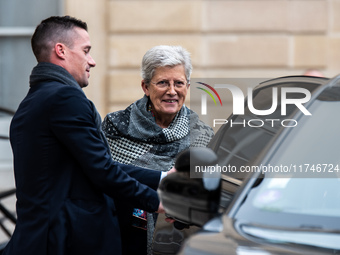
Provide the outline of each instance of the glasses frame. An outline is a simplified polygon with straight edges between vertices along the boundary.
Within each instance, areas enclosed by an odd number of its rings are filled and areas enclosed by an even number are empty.
[[[180,89],[187,88],[189,83],[190,82],[186,81],[176,80],[171,82],[167,80],[161,80],[157,82],[151,82],[150,80],[150,84],[154,84],[157,88],[164,89],[169,89],[173,84],[174,88]],[[174,83],[179,82],[184,83],[182,84],[176,84]],[[165,83],[162,83],[163,82]]]

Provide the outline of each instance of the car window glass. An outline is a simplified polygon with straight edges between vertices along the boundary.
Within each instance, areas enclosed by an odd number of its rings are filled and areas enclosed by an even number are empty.
[[[278,106],[275,111],[275,112],[270,115],[264,116],[255,115],[249,111],[248,107],[245,108],[245,115],[232,116],[229,120],[228,124],[223,125],[210,143],[210,147],[215,151],[218,156],[219,160],[218,164],[224,166],[233,166],[237,169],[246,164],[258,156],[273,138],[283,127],[280,123],[284,119],[289,119],[298,108],[294,105],[288,105],[286,117],[281,115],[281,104],[280,106],[281,90],[282,87],[300,87],[313,91],[321,84],[302,82],[298,84],[291,82],[287,83],[282,83],[276,86],[278,89]],[[268,86],[255,91],[253,97],[253,105],[258,110],[262,110],[269,109],[272,105],[273,86]],[[221,173],[241,180],[244,178],[245,174],[229,171]],[[287,98],[299,98],[303,95],[299,93],[289,93]],[[230,125],[231,121],[237,124]]]
[[[292,178],[269,178],[264,180],[252,203],[255,208],[262,210],[271,212],[290,213],[305,215],[310,215],[331,216],[338,217],[340,214],[340,178],[328,178],[324,179],[314,178]]]
[[[340,101],[335,101],[336,94],[340,95],[340,87],[332,90],[328,90],[326,94],[319,96],[322,100],[315,100],[309,109],[313,116],[305,116],[298,126],[288,132],[282,143],[271,159],[264,165],[275,167],[286,167],[286,172],[278,171],[278,174],[267,173],[260,185],[250,190],[247,198],[237,213],[237,217],[261,224],[277,226],[283,224],[287,227],[296,224],[312,227],[325,228],[331,229],[340,227],[338,223],[340,212],[340,159],[339,150],[340,138],[339,134],[340,126],[340,118],[337,116],[340,108]]]
[[[316,100],[310,109],[309,109],[313,116],[305,116],[298,126],[293,129],[280,147],[279,152],[277,152],[271,161],[277,165],[288,166],[299,177],[308,177],[312,178],[321,177],[340,177],[340,170],[335,167],[339,166],[340,169],[340,159],[339,151],[340,137],[339,133],[340,127],[340,118],[338,117],[340,106],[340,102],[336,101],[327,102]]]

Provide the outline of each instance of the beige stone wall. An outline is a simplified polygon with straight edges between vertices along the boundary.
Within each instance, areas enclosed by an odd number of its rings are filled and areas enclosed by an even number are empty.
[[[92,73],[91,84],[86,93],[95,102],[103,117],[107,112],[122,109],[143,95],[140,85],[141,78],[139,68],[142,57],[149,48],[161,44],[181,45],[191,52],[194,69],[192,78],[209,77],[247,77],[252,78],[265,77],[269,78],[288,75],[302,74],[306,69],[317,68],[330,77],[340,73],[340,0],[159,0],[155,1],[147,0],[65,0],[66,13],[82,18],[88,22],[93,45],[93,57],[97,58],[97,66]]]
[[[90,83],[88,87],[84,89],[84,90],[87,95],[95,104],[102,117],[107,111],[109,102],[106,98],[108,84],[107,80],[108,74],[107,59],[107,40],[108,36],[107,23],[107,0],[65,0],[64,7],[65,5],[65,15],[73,16],[87,22],[92,45],[91,54],[96,62],[96,67],[91,69]]]

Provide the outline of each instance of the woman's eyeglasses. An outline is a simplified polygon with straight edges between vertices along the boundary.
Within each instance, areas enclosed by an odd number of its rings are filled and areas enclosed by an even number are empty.
[[[162,81],[154,82],[150,82],[155,85],[159,88],[161,89],[170,88],[171,84],[171,82],[167,80],[160,80]],[[178,80],[173,82],[172,83],[174,87],[179,89],[183,88],[187,86],[187,82],[186,81],[182,81]]]

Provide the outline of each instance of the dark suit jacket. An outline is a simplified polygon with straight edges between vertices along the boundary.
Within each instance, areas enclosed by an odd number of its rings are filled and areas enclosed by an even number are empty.
[[[18,219],[14,233],[4,252],[5,255],[40,255],[49,254],[62,255],[66,254],[75,255],[106,255],[121,254],[119,229],[113,199],[106,196],[123,199],[135,207],[151,211],[158,210],[159,201],[156,191],[160,176],[160,172],[123,165],[112,161],[105,145],[101,139],[93,115],[93,109],[89,101],[81,90],[55,81],[48,81],[31,87],[29,93],[20,105],[12,121],[10,131],[11,143],[14,156],[14,167],[17,192],[17,211]],[[137,182],[134,178],[149,186],[153,189]]]

